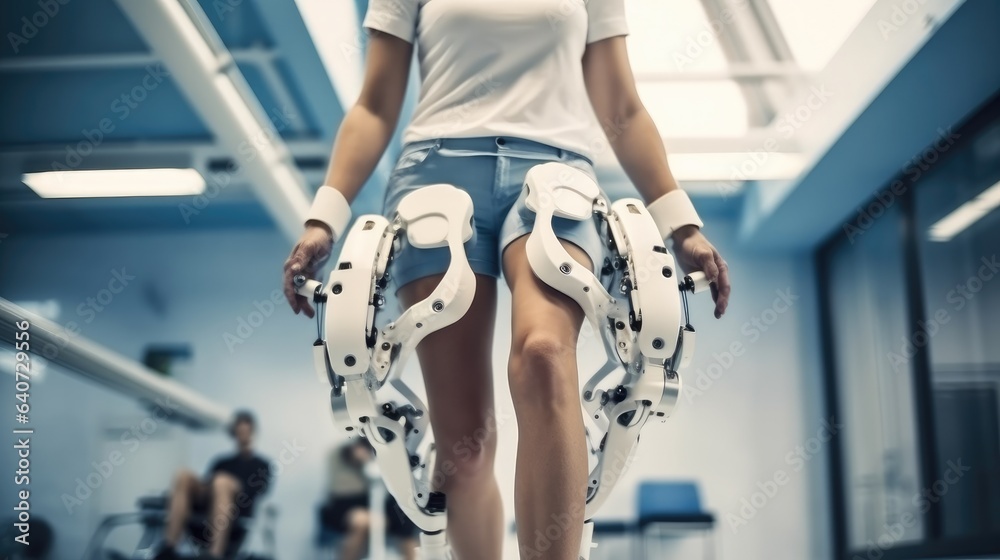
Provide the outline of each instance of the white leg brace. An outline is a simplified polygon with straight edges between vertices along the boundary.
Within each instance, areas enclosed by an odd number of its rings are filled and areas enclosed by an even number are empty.
[[[445,533],[445,496],[429,489],[434,470],[434,444],[430,442],[426,406],[399,377],[406,359],[423,337],[460,319],[472,304],[476,280],[465,255],[463,243],[472,237],[472,202],[467,193],[449,185],[432,185],[413,192],[402,200],[392,221],[377,215],[360,216],[349,231],[341,256],[325,284],[302,277],[296,278],[299,293],[312,299],[319,310],[314,354],[316,371],[323,382],[332,384],[331,401],[337,427],[351,433],[358,431],[372,443],[386,486],[407,516],[422,530],[420,556],[424,560],[446,560],[449,556]],[[564,164],[548,163],[532,167],[525,180],[526,204],[537,216],[527,243],[527,257],[534,273],[547,284],[569,295],[580,305],[604,342],[608,360],[583,386],[583,410],[588,422],[588,440],[597,465],[590,473],[581,560],[588,560],[592,546],[593,517],[609,495],[633,456],[641,427],[653,416],[663,420],[674,411],[682,382],[678,373],[691,360],[695,333],[687,319],[685,291],[700,292],[709,285],[700,272],[682,278],[647,208],[638,199],[622,199],[608,207],[597,186],[585,173]],[[382,311],[392,257],[403,231],[414,248],[449,247],[452,261],[442,281],[430,296],[412,306],[380,330],[375,317]],[[610,253],[599,278],[572,258],[556,238],[551,221],[556,216],[580,221],[594,220]],[[395,400],[387,400],[388,386],[396,392]]]
[[[546,284],[572,297],[582,308],[604,342],[609,360],[583,385],[582,398],[591,450],[597,461],[588,482],[585,532],[580,551],[581,560],[588,560],[592,546],[592,518],[610,494],[633,456],[641,428],[652,416],[664,420],[674,411],[681,388],[680,370],[688,365],[693,353],[695,331],[688,322],[685,291],[698,292],[709,286],[702,272],[681,277],[653,219],[642,202],[633,198],[616,201],[609,210],[597,184],[581,171],[561,163],[547,163],[531,168],[526,177],[527,205],[537,216],[527,243],[527,255],[533,271]],[[599,280],[591,271],[575,262],[558,240],[551,225],[553,216],[578,220],[595,220],[610,253]]]
[[[423,337],[459,320],[471,306],[477,282],[465,254],[463,243],[472,237],[473,202],[467,193],[452,186],[442,184],[421,188],[402,199],[392,222],[379,215],[360,216],[349,231],[340,258],[325,284],[302,277],[295,278],[299,293],[311,299],[318,307],[317,338],[314,344],[314,363],[321,381],[332,385],[331,402],[337,427],[349,433],[359,432],[371,442],[387,488],[409,519],[422,530],[420,556],[423,560],[446,560],[449,556],[445,533],[445,496],[429,488],[434,469],[434,444],[426,436],[430,430],[425,405],[400,378],[405,360]],[[402,314],[379,331],[375,319],[384,307],[389,267],[403,231],[414,248],[449,247],[452,262],[440,283],[430,296],[405,310]]]

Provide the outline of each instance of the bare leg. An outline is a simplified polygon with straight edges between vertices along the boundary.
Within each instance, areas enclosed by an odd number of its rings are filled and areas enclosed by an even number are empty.
[[[189,516],[193,502],[202,500],[207,496],[208,488],[191,470],[180,470],[175,477],[169,500],[169,504],[164,533],[164,543],[169,547],[175,547],[180,539]]]
[[[504,272],[512,292],[512,343],[508,375],[518,425],[524,428],[519,431],[515,481],[515,510],[521,559],[574,560],[578,558],[584,512],[587,471],[585,433],[578,395],[579,383],[576,356],[576,345],[584,314],[574,300],[543,283],[531,270],[525,251],[527,235],[510,244],[504,252]],[[589,266],[589,256],[575,245],[562,243],[577,261]]]
[[[433,488],[446,494],[448,513],[448,537],[457,560],[500,560],[502,550],[503,526],[502,502],[493,469],[497,438],[493,396],[492,347],[496,308],[496,279],[478,274],[476,293],[470,310],[455,324],[429,335],[418,344],[417,351],[427,390],[429,412],[437,447],[436,471],[433,478]],[[410,282],[400,290],[401,300],[408,306],[430,294],[442,278],[438,275]]]
[[[213,556],[220,558],[224,556],[233,524],[238,521],[238,508],[235,502],[236,496],[241,488],[240,482],[232,476],[224,473],[218,473],[213,477],[211,485],[211,509],[209,518],[212,529],[211,533],[210,552]]]
[[[370,517],[368,511],[362,508],[354,508],[347,513],[347,522],[348,530],[341,546],[340,553],[336,560],[361,560],[364,551],[367,544],[370,524]]]

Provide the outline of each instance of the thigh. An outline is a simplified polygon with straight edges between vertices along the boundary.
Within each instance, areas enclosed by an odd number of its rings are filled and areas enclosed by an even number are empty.
[[[492,346],[496,309],[497,279],[491,276],[476,274],[476,293],[469,311],[455,323],[425,337],[416,348],[426,387],[430,419],[438,447],[446,453],[458,442],[473,435],[478,429],[492,425],[493,410]],[[436,288],[442,276],[436,275],[415,280],[402,287],[399,292],[403,304],[407,306],[426,297]]]
[[[526,252],[527,235],[523,235],[507,245],[503,252],[503,272],[512,293],[512,353],[524,347],[526,339],[530,336],[542,337],[545,341],[562,345],[575,350],[576,344],[585,314],[577,303],[567,295],[549,286],[536,276],[531,269]],[[585,266],[593,266],[586,251],[570,241],[560,240],[567,251],[576,261]]]

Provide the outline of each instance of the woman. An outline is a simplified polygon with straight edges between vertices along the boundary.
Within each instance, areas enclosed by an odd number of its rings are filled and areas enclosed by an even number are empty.
[[[616,157],[651,209],[657,206],[661,233],[672,238],[674,253],[687,271],[703,270],[712,282],[716,318],[725,313],[730,289],[726,263],[701,232],[692,206],[671,175],[660,135],[637,95],[626,51],[624,0],[506,0],[498,2],[455,0],[371,0],[363,25],[370,33],[363,91],[342,122],[324,187],[319,190],[305,231],[285,265],[285,293],[294,311],[314,316],[306,299],[295,294],[291,278],[299,273],[313,277],[330,254],[332,241],[343,233],[350,215],[346,202],[353,199],[378,162],[395,129],[416,44],[422,81],[419,104],[403,138],[405,145],[387,186],[385,214],[391,216],[400,199],[415,188],[445,182],[466,190],[473,198],[476,236],[466,247],[477,281],[474,303],[462,320],[425,338],[417,348],[441,465],[452,465],[449,476],[436,476],[448,498],[449,539],[458,560],[501,558],[502,506],[493,468],[496,440],[493,432],[492,343],[498,278],[501,271],[512,293],[512,342],[508,367],[509,384],[520,429],[516,470],[515,511],[522,558],[576,559],[582,530],[587,470],[585,434],[580,412],[576,346],[584,314],[571,298],[545,285],[532,273],[525,252],[526,235],[532,228],[532,215],[518,200],[526,170],[544,161],[561,161],[594,176],[592,161],[605,135]],[[407,306],[430,295],[449,264],[443,250],[405,251],[394,264],[393,274],[400,299]],[[575,260],[595,270],[604,263],[599,240],[592,223],[557,219],[556,233]],[[557,540],[536,551],[534,540],[557,519],[568,527]],[[470,454],[460,443],[478,430],[490,436]]]

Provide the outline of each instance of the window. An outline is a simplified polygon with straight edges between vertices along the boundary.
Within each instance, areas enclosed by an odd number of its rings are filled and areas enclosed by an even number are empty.
[[[838,416],[844,427],[843,459],[848,542],[851,547],[860,549],[883,536],[888,527],[898,524],[904,531],[895,531],[894,540],[919,541],[923,533],[921,517],[912,497],[919,494],[920,477],[916,435],[912,362],[893,359],[899,342],[906,337],[907,323],[906,296],[901,288],[905,283],[902,240],[900,234],[901,211],[897,204],[862,235],[851,240],[844,237],[838,241],[829,256],[828,286],[832,305],[830,315],[835,353],[835,369],[840,407]]]
[[[941,501],[941,529],[943,537],[968,537],[1000,535],[1000,353],[1000,209],[1000,119],[972,138],[968,148],[955,153],[929,173],[916,191],[916,226],[926,323],[919,341],[927,344],[936,442],[934,451],[938,482],[931,490]]]
[[[831,449],[838,559],[870,557],[873,545],[883,560],[977,556],[1000,553],[1000,164],[1000,96],[955,136],[941,138],[919,156],[919,164],[904,172],[905,193],[860,236],[837,235],[826,243],[818,255],[823,306],[828,399],[837,420],[845,426]]]

